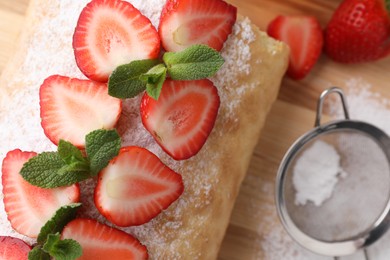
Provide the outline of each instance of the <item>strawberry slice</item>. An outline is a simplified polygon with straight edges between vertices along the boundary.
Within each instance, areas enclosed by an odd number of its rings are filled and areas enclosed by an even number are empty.
[[[118,120],[121,112],[122,106],[121,100],[112,97],[108,95],[108,89],[106,84],[66,77],[57,75],[53,75],[46,79],[43,83],[40,88],[41,123],[46,135],[54,144],[58,145],[60,138],[68,141],[80,148],[85,147],[85,136],[90,132],[97,129],[112,129]]]
[[[42,226],[51,218],[58,208],[65,205],[79,201],[80,195],[79,186],[77,185],[52,189],[45,189],[34,186],[25,181],[19,173],[24,163],[37,154],[33,152],[25,152],[17,149],[7,153],[3,161],[2,168],[3,199],[6,213],[11,225],[17,232],[30,237],[37,237]]]
[[[268,34],[274,38],[285,42],[290,48],[290,56],[289,67],[287,73],[287,75],[294,79],[302,79],[308,74],[317,61],[322,51],[323,43],[324,42],[322,29],[317,19],[312,16],[278,16],[270,23],[267,30]]]
[[[156,30],[153,26],[148,18],[143,15],[131,4],[125,1],[115,0],[92,0],[81,12],[73,37],[73,45],[76,62],[80,70],[89,78],[96,81],[107,82],[108,78],[111,73],[117,66],[128,63],[134,60],[149,59],[157,58],[160,52],[160,39]]]
[[[21,240],[17,238],[5,236],[0,236],[0,259],[5,260],[27,260],[28,258],[28,254],[31,249],[31,247],[22,240]]]
[[[204,79],[205,80],[187,81],[177,81],[167,80],[164,84],[159,98],[157,101],[150,97],[145,93],[141,102],[141,113],[142,121],[145,127],[152,135],[162,148],[173,158],[177,160],[182,160],[187,159],[197,154],[204,144],[214,126],[220,103],[218,92],[216,88],[211,81]]]
[[[159,34],[161,38],[163,46],[167,51],[180,51],[194,44],[205,44],[217,50],[221,50],[230,33],[232,32],[232,28],[236,20],[237,14],[237,8],[221,0],[168,0],[166,4],[163,8],[159,26]]]
[[[61,237],[63,239],[74,239],[82,246],[82,256],[77,260],[106,259],[114,259],[112,260],[128,259],[137,260],[148,259],[148,255],[146,247],[139,242],[136,238],[120,230],[108,226],[91,219],[75,219],[67,224],[63,229]]]
[[[114,224],[120,226],[125,226],[140,225],[146,223],[156,216],[163,210],[169,207],[183,193],[183,189],[182,177],[162,163],[159,158],[149,151],[139,147],[132,146],[121,148],[117,157],[111,160],[108,166],[99,173],[98,182],[94,193],[95,204],[101,214]]]

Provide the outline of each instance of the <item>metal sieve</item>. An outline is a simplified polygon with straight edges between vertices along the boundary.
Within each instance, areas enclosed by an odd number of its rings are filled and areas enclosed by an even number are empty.
[[[390,223],[390,138],[380,129],[370,124],[360,121],[350,120],[345,97],[341,89],[333,87],[324,91],[319,98],[315,123],[315,128],[298,139],[289,149],[283,159],[279,168],[276,181],[276,204],[280,220],[291,237],[302,246],[318,254],[336,257],[352,254],[363,248],[367,260],[368,256],[365,248],[379,239],[388,230]],[[339,95],[344,113],[345,119],[321,124],[322,109],[325,98],[331,93],[335,93]]]

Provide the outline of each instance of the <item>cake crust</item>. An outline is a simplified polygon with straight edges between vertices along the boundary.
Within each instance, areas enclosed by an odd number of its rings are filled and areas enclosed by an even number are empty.
[[[148,248],[151,259],[216,259],[224,235],[229,221],[231,212],[242,181],[248,168],[251,157],[267,115],[278,94],[279,86],[288,64],[288,48],[283,43],[273,40],[243,17],[239,15],[237,23],[241,25],[232,36],[231,43],[226,43],[224,48],[226,67],[231,66],[236,62],[228,53],[243,51],[233,49],[242,47],[233,44],[242,42],[250,53],[244,64],[237,64],[246,68],[228,68],[219,72],[212,80],[217,87],[221,98],[221,105],[215,126],[205,145],[199,153],[191,159],[181,162],[176,162],[161,151],[146,132],[139,138],[133,137],[127,140],[129,133],[140,130],[140,124],[139,117],[133,109],[139,105],[139,99],[126,101],[122,119],[117,127],[126,145],[138,145],[152,150],[165,163],[183,176],[185,191],[178,201],[152,221],[142,226],[126,228],[124,230],[135,235]],[[42,25],[42,20],[58,15],[61,10],[61,1],[31,0],[26,20],[26,26],[20,38],[19,47],[0,77],[0,108],[6,107],[18,98],[18,92],[29,87],[35,93],[39,88],[24,71],[26,59],[42,59],[42,63],[46,57],[30,57],[31,42],[40,36],[36,34],[37,28]],[[94,180],[84,184],[84,208],[94,207],[90,197]],[[94,209],[84,209],[80,215],[96,218],[101,221],[106,222]],[[4,123],[1,119],[12,111],[7,109],[0,113],[0,127]],[[80,72],[75,72],[65,76],[80,77]],[[231,78],[232,69],[239,70]],[[34,151],[34,144],[29,144],[30,149]],[[251,32],[251,40],[246,36]],[[34,115],[39,122],[39,115]],[[0,154],[2,160],[4,154]],[[15,147],[4,147],[10,149]]]

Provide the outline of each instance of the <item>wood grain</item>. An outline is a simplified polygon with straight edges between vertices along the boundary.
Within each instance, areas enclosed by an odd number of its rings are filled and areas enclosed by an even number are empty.
[[[390,97],[390,90],[388,74],[390,66],[390,58],[370,63],[355,65],[338,64],[329,59],[326,55],[322,55],[320,59],[309,76],[298,82],[285,77],[283,81],[278,99],[271,112],[255,151],[247,176],[243,184],[232,215],[229,227],[221,248],[219,260],[260,259],[278,259],[271,256],[276,250],[295,253],[285,248],[278,248],[278,239],[285,234],[277,218],[274,203],[274,180],[280,162],[285,152],[297,137],[313,127],[317,98],[322,91],[331,86],[336,85],[344,88],[348,80],[352,78],[360,78],[373,86],[371,90],[377,92],[384,97]],[[341,0],[229,0],[239,8],[239,12],[247,16],[261,29],[266,29],[268,23],[276,16],[280,14],[288,15],[309,14],[316,16],[324,28],[333,11],[339,4]],[[24,22],[24,14],[28,5],[28,0],[0,0],[0,73],[15,49],[16,41]],[[344,259],[363,259],[361,253]],[[292,240],[288,245],[294,246]],[[330,258],[314,258],[318,259],[332,259]]]

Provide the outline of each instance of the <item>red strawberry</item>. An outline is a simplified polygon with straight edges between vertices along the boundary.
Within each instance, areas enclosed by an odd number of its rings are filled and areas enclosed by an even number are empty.
[[[60,139],[66,140],[81,148],[85,146],[85,135],[94,130],[103,128],[106,129],[112,129],[115,125],[120,115],[122,106],[121,101],[108,95],[108,89],[106,84],[94,82],[87,80],[74,79],[57,75],[53,75],[46,79],[41,86],[40,91],[40,99],[42,126],[46,135],[54,144],[58,144]]]
[[[141,113],[142,121],[145,127],[153,136],[162,148],[173,158],[177,160],[182,160],[187,159],[197,154],[206,141],[215,123],[216,117],[219,109],[220,101],[217,90],[211,81],[206,80],[188,81],[177,81],[167,80],[164,84],[158,101],[148,96],[145,92],[141,102]]]
[[[106,217],[111,222],[119,226],[127,226],[144,224],[156,216],[163,210],[169,207],[183,193],[183,189],[182,177],[162,163],[158,157],[144,148],[136,147],[126,147],[121,149],[118,156],[111,160],[108,166],[99,173],[98,182],[95,191],[94,197],[96,206],[102,215]]]
[[[111,73],[117,66],[128,63],[134,60],[149,59],[157,58],[160,52],[160,39],[156,30],[153,26],[148,18],[143,15],[131,4],[125,1],[115,0],[92,0],[81,12],[73,37],[73,46],[77,64],[81,71],[89,78],[96,81],[107,82],[108,78]]]
[[[120,230],[108,226],[91,219],[75,219],[67,224],[62,231],[62,239],[74,239],[82,246],[82,256],[78,260],[104,259],[121,260],[129,259],[136,260],[148,259],[148,255],[146,247],[139,242],[136,238]]]
[[[270,23],[267,30],[268,34],[274,38],[285,42],[290,48],[290,60],[287,75],[294,79],[302,79],[308,74],[317,61],[322,51],[323,43],[323,33],[320,25],[317,19],[311,16],[278,16]]]
[[[24,163],[37,154],[33,152],[24,152],[17,149],[7,153],[2,165],[2,180],[5,210],[12,226],[17,232],[30,237],[37,237],[41,227],[52,217],[56,210],[62,206],[79,201],[80,193],[78,185],[73,185],[68,187],[64,187],[52,189],[45,189],[34,186],[25,181],[19,173]]]
[[[28,258],[28,254],[31,249],[31,247],[22,240],[12,237],[0,236],[0,260],[27,260]]]
[[[325,50],[328,55],[336,61],[346,63],[354,63],[372,61],[384,57],[390,53],[390,19],[383,0],[344,0],[336,10],[326,28],[325,41]]]
[[[159,34],[161,38],[163,46],[167,51],[180,51],[194,44],[205,44],[217,50],[221,50],[230,33],[232,32],[232,28],[236,20],[237,12],[237,8],[221,0],[168,0],[162,11],[159,28]]]

